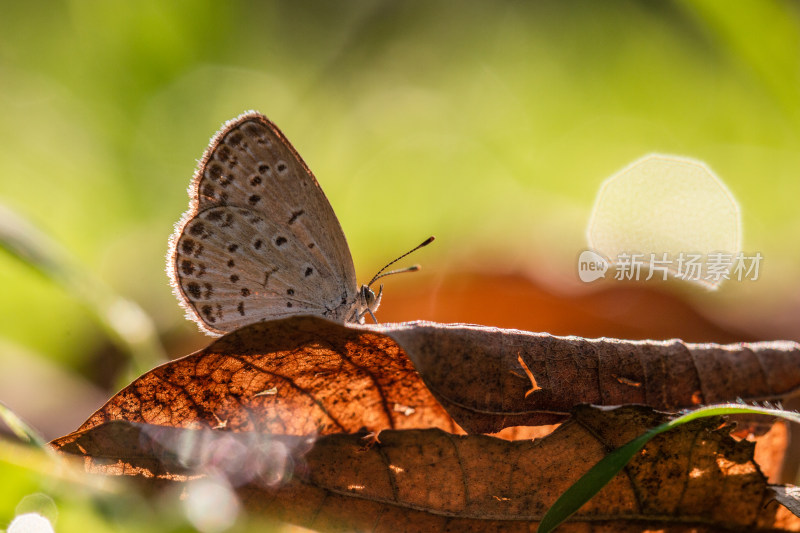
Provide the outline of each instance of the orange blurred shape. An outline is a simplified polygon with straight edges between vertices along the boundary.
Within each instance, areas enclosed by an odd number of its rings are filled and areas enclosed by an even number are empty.
[[[435,278],[424,273],[395,278],[387,285],[378,316],[381,322],[428,320],[449,323],[470,323],[563,335],[575,335],[585,337],[612,337],[624,339],[661,339],[679,338],[688,342],[713,342],[726,343],[756,340],[750,335],[714,323],[677,295],[636,284],[619,283],[614,286],[581,293],[560,293],[520,274],[496,274],[476,272],[457,272]]]

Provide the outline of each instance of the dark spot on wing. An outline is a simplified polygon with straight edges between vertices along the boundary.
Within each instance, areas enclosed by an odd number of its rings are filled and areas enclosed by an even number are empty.
[[[269,271],[265,271],[265,278],[263,284],[264,287],[266,287],[269,279],[272,274],[278,271],[278,267],[276,267]]]
[[[223,167],[217,163],[212,163],[208,169],[207,173],[210,178],[215,181],[219,180],[223,173]]]
[[[194,265],[191,261],[187,260],[183,260],[181,263],[181,270],[184,275],[188,276],[192,275],[195,269]]]
[[[201,295],[201,289],[199,284],[195,282],[191,282],[186,285],[186,290],[193,299],[200,299]]]
[[[203,222],[197,222],[189,228],[189,232],[191,235],[198,236],[204,233],[205,229]],[[205,237],[200,237],[203,238]]]
[[[287,240],[285,237],[279,236],[281,237],[276,238],[275,242],[276,246],[281,246],[287,242]]]
[[[229,147],[223,145],[218,147],[217,154],[216,154],[218,159],[223,162],[227,162],[231,157],[231,151]]]
[[[267,141],[264,136],[265,132],[263,126],[256,122],[248,122],[244,128],[247,133],[251,136],[256,138],[259,144],[267,144]]]
[[[213,310],[212,306],[208,305],[204,305],[201,309],[201,312],[204,316],[206,321],[210,323],[215,323],[216,319],[213,314]]]

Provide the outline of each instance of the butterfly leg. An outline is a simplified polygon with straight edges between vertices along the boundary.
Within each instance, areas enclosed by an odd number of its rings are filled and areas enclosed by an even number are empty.
[[[379,323],[372,310],[368,306],[365,310],[355,315],[355,320],[350,320],[359,323],[364,323],[364,318],[368,313],[377,325]]]

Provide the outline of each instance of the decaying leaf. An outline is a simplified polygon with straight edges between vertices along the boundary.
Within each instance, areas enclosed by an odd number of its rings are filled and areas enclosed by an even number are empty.
[[[225,336],[203,350],[153,369],[121,391],[79,428],[83,430],[114,419],[176,427],[202,427],[292,435],[346,433],[392,429],[437,427],[453,432],[494,433],[508,427],[546,425],[562,422],[574,405],[584,403],[599,405],[644,404],[666,412],[724,401],[776,400],[794,395],[800,385],[800,344],[792,342],[768,342],[725,345],[684,343],[680,341],[626,341],[611,339],[587,339],[466,325],[449,325],[425,322],[370,326],[344,326],[316,317],[297,317],[251,325]]]
[[[508,441],[484,435],[456,435],[435,429],[384,431],[378,441],[367,447],[358,435],[327,435],[313,442],[299,437],[170,428],[123,422],[106,423],[75,433],[59,447],[62,452],[82,456],[89,471],[136,476],[142,483],[158,485],[166,481],[191,483],[192,476],[225,475],[248,510],[323,531],[509,531],[531,531],[553,500],[606,453],[667,418],[647,408],[632,406],[604,409],[582,406],[550,436],[534,441]],[[689,423],[652,440],[632,463],[566,524],[561,531],[640,531],[649,527],[669,531],[770,531],[800,528],[800,521],[773,499],[773,493],[752,458],[753,444],[732,439],[718,417]]]
[[[770,487],[774,494],[775,499],[789,510],[796,516],[800,516],[800,487],[794,486],[788,486],[778,485]]]
[[[552,424],[563,420],[573,406],[582,403],[601,405],[644,404],[660,410],[673,411],[700,405],[742,399],[746,401],[777,400],[796,395],[800,386],[800,344],[788,341],[741,343],[726,345],[685,343],[679,340],[659,341],[628,341],[613,339],[586,339],[470,325],[450,325],[424,322],[383,325],[381,329],[404,348],[435,397],[467,433],[491,433],[510,426]]]
[[[394,341],[380,333],[345,327],[316,317],[294,317],[289,319],[253,324],[220,338],[203,350],[153,369],[119,392],[80,427],[84,430],[112,420],[124,420],[171,427],[220,429],[294,435],[345,433],[405,428],[436,427],[456,432],[458,428],[426,388],[410,361]]]

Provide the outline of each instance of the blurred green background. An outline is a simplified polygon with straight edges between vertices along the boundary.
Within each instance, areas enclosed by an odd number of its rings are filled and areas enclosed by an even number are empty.
[[[251,108],[265,113],[282,129],[317,176],[344,228],[362,282],[387,261],[433,233],[438,242],[418,260],[441,276],[474,268],[522,271],[555,285],[575,283],[577,255],[586,247],[585,228],[597,189],[604,179],[636,158],[653,151],[694,157],[709,163],[738,199],[743,213],[744,249],[765,256],[759,282],[732,284],[715,294],[691,291],[694,301],[773,317],[797,332],[800,213],[800,3],[785,1],[433,1],[259,2],[161,1],[2,2],[0,33],[0,203],[37,228],[72,257],[76,271],[145,309],[172,358],[207,342],[183,316],[170,290],[163,268],[168,236],[189,202],[185,191],[197,161],[219,124]],[[42,429],[49,439],[78,425],[120,382],[109,336],[85,305],[79,284],[72,294],[12,254],[0,254],[0,371],[0,400],[35,420],[37,402],[45,402],[56,421]],[[0,528],[11,518],[17,500],[39,482],[37,477],[0,464],[0,475],[10,496],[0,503]],[[67,392],[44,388],[31,376],[58,375],[52,380],[74,387],[75,403]]]

